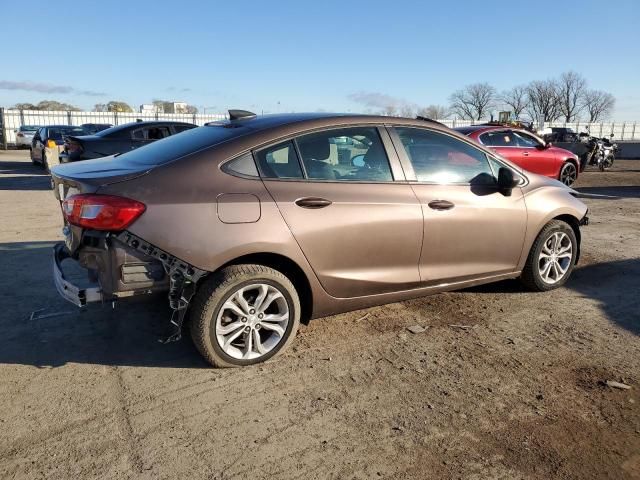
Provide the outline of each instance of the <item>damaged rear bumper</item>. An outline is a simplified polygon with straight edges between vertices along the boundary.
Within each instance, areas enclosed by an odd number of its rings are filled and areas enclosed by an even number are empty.
[[[103,294],[99,286],[84,288],[75,285],[67,279],[65,277],[62,267],[62,262],[66,259],[72,257],[64,243],[59,243],[54,246],[53,265],[53,273],[55,286],[59,294],[66,300],[79,307],[83,307],[88,303],[103,301]]]

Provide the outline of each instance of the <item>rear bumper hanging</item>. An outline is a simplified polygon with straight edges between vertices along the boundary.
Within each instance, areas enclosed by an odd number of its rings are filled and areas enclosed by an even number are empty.
[[[59,243],[54,246],[53,267],[54,283],[59,294],[66,300],[79,307],[83,307],[88,303],[103,301],[103,295],[99,286],[87,288],[81,288],[75,285],[65,278],[62,266],[62,261],[72,257],[64,243]]]

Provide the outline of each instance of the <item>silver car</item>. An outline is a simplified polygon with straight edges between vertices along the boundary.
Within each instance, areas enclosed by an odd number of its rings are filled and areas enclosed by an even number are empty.
[[[37,126],[22,126],[15,130],[16,138],[16,148],[30,148],[35,132],[41,127]]]

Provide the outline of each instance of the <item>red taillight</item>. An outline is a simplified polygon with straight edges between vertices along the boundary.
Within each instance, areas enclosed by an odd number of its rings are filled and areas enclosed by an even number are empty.
[[[83,150],[82,146],[79,143],[71,141],[67,141],[66,143],[65,141],[65,150],[72,153],[80,152],[80,154]]]
[[[145,211],[146,206],[138,201],[122,197],[108,195],[90,194],[79,194],[71,196],[64,200],[62,207],[64,216],[71,224],[90,229],[116,231],[125,229]]]

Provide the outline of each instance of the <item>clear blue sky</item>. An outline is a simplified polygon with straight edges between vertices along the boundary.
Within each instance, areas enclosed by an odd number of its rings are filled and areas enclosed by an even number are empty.
[[[609,91],[617,97],[616,120],[640,120],[640,1],[518,1],[326,1],[187,1],[38,1],[0,0],[3,49],[0,72],[0,106],[52,98],[89,108],[97,103],[120,98],[135,107],[156,98],[186,101],[199,107],[238,108],[271,111],[366,111],[368,105],[352,100],[355,93],[374,102],[382,94],[421,105],[446,104],[450,92],[471,83],[487,81],[500,90],[536,79],[545,79],[573,69],[586,77],[590,87]]]

